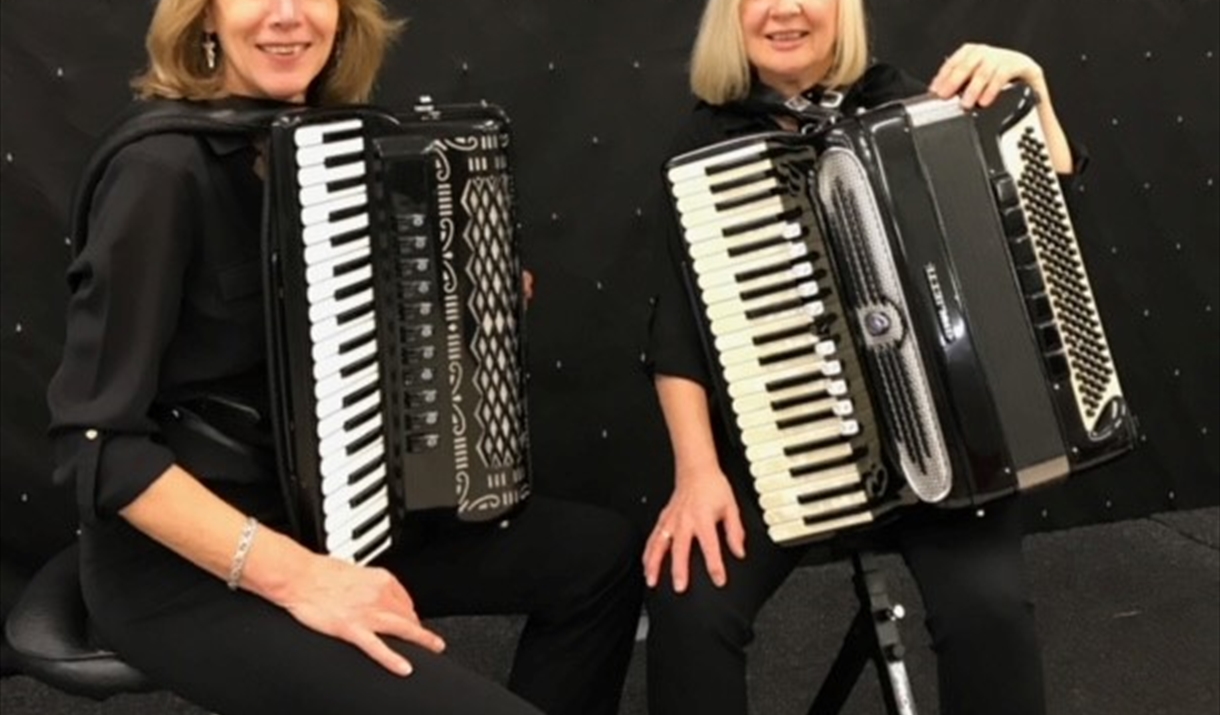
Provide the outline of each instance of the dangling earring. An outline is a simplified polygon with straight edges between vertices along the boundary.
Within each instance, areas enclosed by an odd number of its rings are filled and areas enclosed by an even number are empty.
[[[205,63],[209,71],[213,71],[216,69],[217,55],[217,45],[214,33],[205,33],[202,45],[205,58]]]

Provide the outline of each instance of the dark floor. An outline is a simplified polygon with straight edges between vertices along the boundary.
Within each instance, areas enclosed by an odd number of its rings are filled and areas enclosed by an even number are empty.
[[[1044,645],[1052,715],[1210,715],[1220,708],[1220,512],[1214,508],[1030,537],[1027,552]],[[847,564],[801,568],[768,606],[757,625],[758,640],[751,653],[750,674],[754,711],[761,715],[803,714],[831,661],[855,606]],[[204,715],[202,711],[166,694],[118,697],[101,704],[65,696],[23,676],[0,680],[0,711],[7,715]],[[436,625],[446,636],[453,656],[496,678],[508,670],[507,651],[519,622],[501,617],[439,620]],[[908,607],[902,631],[909,651],[907,661],[919,714],[935,715],[935,678],[914,585],[898,560],[884,559],[893,595]],[[882,713],[877,682],[870,669],[853,694],[843,715]],[[643,650],[638,648],[621,711],[623,715],[644,714]]]

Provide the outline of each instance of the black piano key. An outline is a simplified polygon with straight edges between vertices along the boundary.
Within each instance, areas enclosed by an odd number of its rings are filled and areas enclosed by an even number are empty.
[[[389,508],[388,505],[373,515],[366,521],[353,529],[352,534],[353,539],[360,539],[376,527],[388,516]]]

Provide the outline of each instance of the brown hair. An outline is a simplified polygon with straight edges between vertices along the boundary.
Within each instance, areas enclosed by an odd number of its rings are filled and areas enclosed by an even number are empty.
[[[200,100],[216,99],[226,95],[223,86],[223,54],[216,69],[208,69],[202,47],[205,37],[204,18],[211,0],[158,0],[146,37],[148,67],[131,82],[139,97]],[[405,22],[389,17],[382,0],[336,0],[339,4],[339,29],[331,57],[308,91],[307,101],[312,104],[325,105],[363,103],[369,100],[388,48],[401,30]]]

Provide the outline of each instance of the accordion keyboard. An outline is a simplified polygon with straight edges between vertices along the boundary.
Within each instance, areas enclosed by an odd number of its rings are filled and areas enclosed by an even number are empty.
[[[390,509],[383,428],[378,336],[375,323],[364,140],[360,118],[302,126],[293,133],[300,207],[313,382],[318,463],[326,537],[325,549],[333,556],[366,563],[390,546]]]
[[[810,209],[806,177],[773,160],[782,153],[807,151],[760,137],[711,155],[692,153],[671,161],[667,175],[689,257],[688,268],[704,314],[737,432],[744,448],[771,537],[779,543],[791,543],[873,520],[868,499],[872,476],[860,456],[862,431],[872,431],[867,397],[860,399],[862,380],[844,326],[814,211]]]

